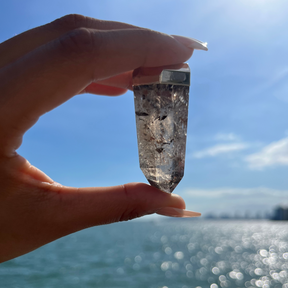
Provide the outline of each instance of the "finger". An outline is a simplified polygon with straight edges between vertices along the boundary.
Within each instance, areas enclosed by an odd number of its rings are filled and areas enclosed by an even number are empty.
[[[70,31],[80,28],[87,28],[101,30],[130,29],[132,28],[137,29],[138,27],[124,23],[111,21],[105,21],[79,15],[75,14],[70,14],[72,15],[67,15],[45,25],[29,30],[14,37],[4,42],[0,46],[0,68],[14,61],[20,57],[33,50],[53,40]]]
[[[2,204],[0,201],[0,215],[10,215],[2,224],[5,233],[1,235],[0,242],[0,248],[7,248],[0,255],[0,262],[5,261],[24,254],[59,238],[69,234],[92,226],[127,220],[156,212],[174,207],[175,211],[185,208],[185,203],[181,197],[163,192],[146,184],[138,183],[132,183],[120,186],[103,188],[80,188],[80,189],[65,187],[48,182],[40,182],[35,178],[27,178],[24,173],[21,178],[23,182],[12,185],[12,190],[9,197]],[[11,191],[8,184],[8,191],[4,190],[4,194]],[[15,187],[21,188],[15,191]],[[24,191],[28,193],[21,193]]]
[[[105,85],[116,87],[123,88],[127,89],[132,90],[132,77],[133,71],[128,71],[123,73],[122,73],[115,76],[104,79],[97,82],[98,83]]]
[[[160,209],[166,207],[172,207],[180,209],[185,209],[185,202],[181,197],[175,194],[170,194],[161,191],[151,186],[141,183],[132,183],[119,186],[100,188],[81,188],[59,187],[55,186],[54,189],[57,194],[61,196],[61,202],[54,202],[53,215],[53,220],[61,233],[68,234],[88,227],[122,221],[128,220],[157,212]]]
[[[83,29],[79,29],[33,51],[7,67],[1,69],[0,74],[2,81],[0,85],[1,94],[6,96],[1,99],[0,118],[1,134],[0,145],[5,153],[10,153],[19,147],[23,133],[33,125],[41,115],[58,106],[83,90],[94,81],[99,81],[134,69],[141,66],[149,66],[153,67],[181,63],[188,59],[192,54],[193,50],[187,48],[168,35],[148,30],[127,29],[123,30],[99,31]]]
[[[133,71],[128,71],[106,79],[101,80],[97,82],[93,82],[85,88],[82,92],[83,93],[88,92],[86,93],[91,93],[101,95],[115,96],[123,94],[129,89],[132,90],[132,75]],[[105,86],[105,91],[103,88],[101,85]],[[99,89],[98,91],[98,86],[100,83]],[[111,93],[109,88],[109,87],[111,88]],[[106,94],[102,93],[106,92]]]
[[[127,92],[127,89],[110,86],[100,84],[96,83],[92,83],[89,85],[82,91],[79,93],[89,93],[98,95],[113,96],[118,96],[123,94]]]

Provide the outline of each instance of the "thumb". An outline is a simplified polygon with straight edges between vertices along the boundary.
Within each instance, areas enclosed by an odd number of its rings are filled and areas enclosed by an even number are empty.
[[[169,208],[176,208],[175,211],[182,211],[185,207],[185,202],[181,197],[175,194],[170,194],[161,191],[149,185],[141,183],[131,183],[112,187],[86,188],[59,187],[61,200],[58,207],[54,207],[54,220],[56,220],[57,226],[66,234],[68,234],[92,226],[127,220],[158,212],[163,215],[180,216],[181,213],[172,215]],[[194,214],[189,216],[199,216],[199,213],[189,212]]]

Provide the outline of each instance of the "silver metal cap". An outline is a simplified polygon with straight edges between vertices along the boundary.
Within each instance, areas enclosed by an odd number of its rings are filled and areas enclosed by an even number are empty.
[[[190,86],[190,69],[188,63],[183,63],[185,64],[181,64],[159,67],[142,67],[134,70],[133,75],[133,81],[132,85],[135,86],[143,85],[158,84],[166,84],[179,85]]]

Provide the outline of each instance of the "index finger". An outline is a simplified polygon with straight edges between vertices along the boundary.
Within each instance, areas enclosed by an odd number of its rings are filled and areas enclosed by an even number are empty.
[[[41,115],[56,107],[81,91],[93,81],[98,81],[143,66],[153,67],[181,63],[189,59],[194,50],[187,48],[171,36],[150,30],[126,29],[103,31],[87,29],[78,29],[42,46],[6,67],[0,70],[0,76],[2,80],[0,87],[1,95],[5,95],[0,110],[0,123],[5,123],[1,130],[0,146],[16,149],[19,144],[19,140],[23,133],[33,125]]]
[[[3,67],[35,49],[63,35],[76,29],[83,28],[102,30],[106,30],[129,29],[143,29],[129,24],[119,22],[111,21],[106,21],[92,18],[76,14],[70,14],[55,20],[53,22],[31,29],[20,34],[0,44],[0,67]]]

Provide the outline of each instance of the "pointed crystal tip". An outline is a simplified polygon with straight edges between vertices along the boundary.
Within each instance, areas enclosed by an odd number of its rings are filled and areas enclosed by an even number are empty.
[[[137,132],[140,168],[151,185],[159,189],[168,193],[172,192],[181,180],[184,174],[187,126],[189,91],[189,86],[182,85],[160,84],[134,86],[135,113],[136,117]]]

